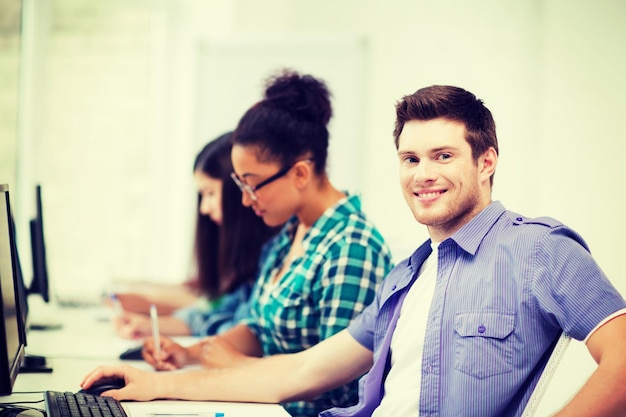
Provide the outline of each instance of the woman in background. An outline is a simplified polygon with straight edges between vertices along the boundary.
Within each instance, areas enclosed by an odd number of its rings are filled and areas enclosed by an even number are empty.
[[[174,310],[171,315],[159,315],[159,332],[168,335],[183,335],[204,336],[217,334],[230,328],[240,319],[240,313],[247,311],[243,308],[257,279],[262,247],[271,236],[275,235],[278,229],[267,225],[249,208],[241,205],[241,193],[230,177],[232,171],[231,154],[231,131],[208,143],[195,158],[193,175],[198,189],[198,210],[195,237],[194,258],[196,266],[194,285],[201,296],[192,305]],[[152,334],[149,315],[126,311],[114,320],[119,335],[126,338],[142,338]],[[125,294],[117,294],[123,306]]]
[[[329,179],[326,170],[329,133],[327,127],[332,114],[329,91],[323,82],[311,76],[285,71],[268,80],[264,98],[245,113],[233,135],[232,161],[234,169],[232,180],[241,190],[242,203],[253,210],[269,226],[284,225],[277,237],[271,240],[250,303],[249,317],[242,323],[216,337],[208,338],[195,345],[184,347],[167,338],[161,338],[161,355],[156,358],[152,338],[147,339],[144,348],[144,358],[158,369],[167,370],[198,362],[209,368],[232,366],[264,356],[304,350],[346,328],[350,321],[372,301],[377,287],[392,267],[391,254],[381,235],[362,212],[359,197],[335,188]],[[293,416],[317,416],[319,412],[332,406],[348,406],[357,400],[357,385],[355,380],[343,387],[306,402],[285,403],[285,407]]]

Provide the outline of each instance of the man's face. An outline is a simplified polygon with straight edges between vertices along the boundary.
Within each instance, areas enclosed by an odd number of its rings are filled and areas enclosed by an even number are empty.
[[[442,241],[456,231],[490,203],[490,191],[489,178],[495,168],[496,156],[494,151],[488,151],[476,161],[472,157],[471,148],[465,138],[465,128],[463,124],[445,119],[434,119],[427,121],[412,120],[406,123],[399,138],[398,149],[401,185],[405,199],[417,221],[427,226],[432,239],[436,241]]]

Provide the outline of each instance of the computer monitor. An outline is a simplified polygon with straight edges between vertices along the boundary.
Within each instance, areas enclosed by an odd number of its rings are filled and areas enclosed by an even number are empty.
[[[27,292],[29,294],[39,294],[45,302],[49,302],[49,283],[45,245],[41,186],[36,184],[35,195],[35,200],[36,212],[35,217],[30,220],[31,253],[33,274],[32,280]]]
[[[17,290],[15,255],[16,251],[13,229],[8,188],[7,184],[0,184],[0,299],[1,303],[0,314],[0,336],[2,340],[0,344],[0,395],[8,395],[12,393],[13,385],[24,361],[26,340],[25,339],[25,325],[22,321],[22,317]]]
[[[43,216],[42,199],[42,187],[36,184],[35,191],[35,215],[30,221],[30,239],[31,243],[32,275],[32,279],[29,286],[22,280],[22,285],[25,290],[26,298],[26,307],[28,310],[28,299],[29,295],[40,296],[45,303],[50,303],[49,288],[49,279],[47,263]],[[32,330],[46,330],[57,329],[61,327],[61,323],[49,320],[52,318],[45,315],[40,314],[35,318],[30,317],[28,324],[28,328]]]
[[[24,281],[18,249],[18,239],[14,220],[11,215],[11,224],[14,244],[13,249],[13,263],[15,266],[14,270],[16,286],[15,290],[20,314],[20,333],[24,339],[24,343],[26,344],[29,324],[29,319],[28,315],[29,311],[27,295],[27,290]]]

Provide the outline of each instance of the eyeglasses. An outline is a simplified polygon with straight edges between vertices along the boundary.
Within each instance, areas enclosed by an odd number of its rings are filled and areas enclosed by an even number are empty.
[[[257,184],[258,185],[253,186],[243,183],[239,177],[232,171],[230,175],[233,180],[241,191],[242,193],[247,192],[252,201],[257,201],[257,197],[255,192],[261,188],[286,175],[289,171],[298,161],[295,162],[295,163],[282,169],[275,174]]]

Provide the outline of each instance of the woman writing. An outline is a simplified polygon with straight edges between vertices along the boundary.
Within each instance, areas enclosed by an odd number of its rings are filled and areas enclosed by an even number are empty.
[[[232,170],[231,155],[231,131],[208,143],[199,153],[195,159],[193,172],[198,191],[198,202],[194,254],[197,278],[194,285],[201,295],[193,305],[177,309],[170,315],[159,315],[159,329],[163,334],[205,336],[217,334],[234,326],[246,311],[244,307],[258,274],[259,262],[263,245],[277,232],[279,228],[268,226],[248,208],[241,205],[240,191],[230,178]],[[118,334],[127,338],[142,338],[151,335],[150,317],[145,314],[133,313],[127,311],[115,321]],[[125,294],[117,294],[122,301]]]

